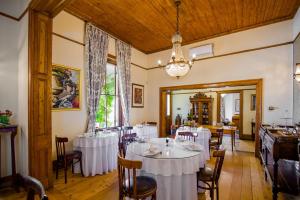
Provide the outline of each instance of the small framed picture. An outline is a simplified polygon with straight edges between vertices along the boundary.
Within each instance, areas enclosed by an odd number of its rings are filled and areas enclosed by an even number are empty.
[[[53,63],[52,72],[52,110],[56,111],[79,110],[80,110],[81,99],[80,82],[80,69],[75,68],[62,65],[54,64]]]
[[[144,106],[144,87],[143,85],[135,84],[133,82],[132,87],[132,107],[135,108],[143,108]]]
[[[252,111],[256,110],[256,94],[251,94],[250,105],[250,110]]]

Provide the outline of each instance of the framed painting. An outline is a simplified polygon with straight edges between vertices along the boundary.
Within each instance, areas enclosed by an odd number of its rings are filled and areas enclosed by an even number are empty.
[[[80,69],[75,68],[62,65],[54,64],[53,63],[52,70],[52,110],[59,111],[76,110],[80,110],[81,100],[81,93],[80,89],[81,87],[80,82],[81,78]]]
[[[251,94],[250,105],[250,109],[251,111],[255,111],[256,109],[256,94]]]
[[[143,85],[135,84],[133,82],[132,87],[132,107],[135,108],[143,108],[144,106],[144,87]]]

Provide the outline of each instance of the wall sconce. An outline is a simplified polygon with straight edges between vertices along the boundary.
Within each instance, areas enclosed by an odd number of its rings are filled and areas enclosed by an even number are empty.
[[[296,70],[294,74],[294,79],[298,82],[300,82],[300,63],[297,63],[296,66]]]

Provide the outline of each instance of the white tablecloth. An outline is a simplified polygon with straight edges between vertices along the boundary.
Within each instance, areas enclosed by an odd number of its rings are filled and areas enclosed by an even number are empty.
[[[141,137],[144,138],[148,139],[153,138],[157,138],[158,136],[157,126],[153,125],[137,125],[133,127],[133,131],[131,132],[136,133],[137,133],[137,136],[141,138]]]
[[[205,156],[206,160],[208,160],[210,159],[209,148],[209,141],[211,137],[211,133],[209,129],[205,128],[188,128],[184,127],[186,128],[181,128],[177,129],[176,134],[175,140],[176,139],[177,139],[181,136],[178,136],[178,132],[187,131],[194,132],[192,133],[197,133],[196,142],[197,143],[202,145],[203,147],[204,145],[205,152]]]
[[[140,173],[142,175],[152,176],[156,181],[158,186],[157,193],[157,199],[160,200],[197,200],[197,180],[196,173],[200,167],[204,167],[206,160],[204,151],[200,152],[186,150],[178,143],[174,140],[170,139],[170,145],[166,147],[165,138],[154,138],[148,143],[132,143],[127,147],[126,158],[132,160],[141,160],[143,163]],[[153,157],[147,157],[143,156],[143,152],[150,146],[150,144],[159,148],[163,152]]]
[[[97,136],[84,136],[78,137],[74,139],[73,146],[74,150],[78,150],[82,152],[82,156],[83,170],[84,176],[94,176],[97,174],[101,174],[109,172],[117,168],[118,143],[118,133],[114,132],[109,133],[98,133]],[[80,173],[79,162],[75,167],[75,173]]]

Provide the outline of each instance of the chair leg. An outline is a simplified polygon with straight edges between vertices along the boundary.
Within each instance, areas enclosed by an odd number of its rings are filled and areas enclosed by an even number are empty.
[[[27,194],[27,200],[34,200],[35,198],[34,197],[35,193],[34,190],[30,189],[29,190]]]
[[[217,183],[216,187],[217,199],[218,200],[219,200],[219,187]]]
[[[210,191],[211,191],[211,200],[214,200],[214,191],[213,186]]]
[[[152,198],[152,200],[156,200],[156,191],[152,196],[151,200]]]
[[[65,161],[64,171],[65,181],[65,185],[67,182],[67,163]]]
[[[79,160],[80,164],[80,168],[82,177],[84,177],[82,163],[82,157],[80,157],[80,162]]]
[[[59,169],[58,160],[56,163],[56,179],[58,179],[58,167]]]
[[[73,159],[71,164],[72,174],[74,174],[74,164]]]

